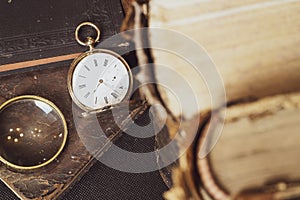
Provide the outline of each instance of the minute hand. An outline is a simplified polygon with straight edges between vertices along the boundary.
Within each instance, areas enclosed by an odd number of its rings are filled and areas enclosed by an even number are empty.
[[[113,64],[112,62],[111,64],[107,66],[106,67],[102,73],[101,73],[99,77],[100,77],[100,80],[102,78],[105,73],[105,72],[111,67],[109,66]],[[116,64],[115,65],[116,67]]]
[[[119,92],[114,89],[114,87],[104,81],[103,84],[112,90],[119,95],[121,95]]]
[[[103,79],[102,78],[105,73],[110,67],[109,68],[110,65],[106,67],[100,75],[99,77],[99,81],[97,85],[95,91],[94,89],[94,94],[100,85],[101,84],[103,83]]]

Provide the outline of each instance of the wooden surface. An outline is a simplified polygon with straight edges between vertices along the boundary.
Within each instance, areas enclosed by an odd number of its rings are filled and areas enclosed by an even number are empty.
[[[234,101],[245,98],[258,98],[270,95],[295,91],[300,89],[299,81],[300,77],[300,0],[282,0],[278,1],[266,0],[249,0],[241,1],[211,0],[204,1],[200,0],[176,1],[167,0],[165,1],[153,0],[151,3],[151,20],[150,27],[156,27],[167,28],[185,34],[195,41],[204,48],[211,57],[220,73],[221,77],[224,82],[228,101]],[[191,82],[195,87],[198,98],[202,100],[201,105],[205,107],[210,107],[210,97],[203,81],[200,77],[195,77],[194,70],[188,70],[192,67],[174,55],[170,55],[160,51],[154,51],[157,62],[173,67]],[[168,77],[173,86],[180,93],[183,89],[179,83],[172,79],[172,77]],[[180,42],[176,45],[173,38],[162,38],[170,41],[170,47],[177,48],[182,48]],[[194,111],[185,108],[190,115]],[[194,55],[201,59],[201,55]],[[158,78],[167,78],[162,77],[158,74]]]

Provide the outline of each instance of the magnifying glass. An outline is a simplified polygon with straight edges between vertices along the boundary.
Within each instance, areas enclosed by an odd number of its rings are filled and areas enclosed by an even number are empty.
[[[66,121],[62,113],[57,106],[48,100],[38,96],[30,95],[23,96],[19,96],[11,99],[3,103],[0,107],[0,161],[7,166],[19,170],[30,170],[43,167],[56,159],[63,149],[66,143],[68,131]]]

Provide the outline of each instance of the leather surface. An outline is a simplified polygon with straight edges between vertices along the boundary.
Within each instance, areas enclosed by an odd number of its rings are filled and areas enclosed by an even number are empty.
[[[91,21],[97,25],[101,31],[101,40],[118,33],[124,16],[123,10],[119,0],[79,0],[75,1],[67,0],[56,1],[52,0],[47,1],[29,0],[16,1],[12,0],[0,1],[0,22],[1,26],[0,33],[0,65],[28,60],[41,59],[39,58],[51,57],[78,52],[82,52],[85,48],[80,47],[75,40],[74,35],[74,31],[78,24],[84,21]]]
[[[2,74],[0,86],[0,94],[2,101],[17,96],[27,94],[37,95],[48,99],[60,108],[66,119],[69,133],[67,143],[63,151],[57,159],[50,164],[40,169],[33,170],[29,173],[26,171],[15,171],[3,165],[0,168],[0,178],[20,197],[26,199],[37,199],[42,197],[45,199],[51,199],[56,198],[79,177],[86,172],[94,161],[92,157],[83,144],[76,131],[74,124],[72,113],[72,102],[68,94],[66,79],[69,67],[70,61],[57,63],[53,66],[47,66],[47,68],[33,68],[27,71],[9,74]],[[114,138],[121,135],[120,129],[115,123],[109,110],[100,114],[98,117],[99,122],[103,130],[111,129],[106,136],[109,138]],[[86,131],[89,137],[98,137],[99,134],[93,130],[89,129],[89,123],[84,127],[79,127],[82,131]],[[98,146],[104,153],[110,147],[106,145],[106,139]],[[118,120],[123,121],[128,116],[120,114]],[[133,103],[134,107],[140,105],[139,103]]]
[[[33,69],[23,72],[15,72],[11,74],[2,74],[0,86],[0,96],[5,99],[9,99],[15,96],[28,94],[37,95],[48,99],[58,106],[64,115],[66,119],[69,131],[67,144],[63,151],[56,161],[42,169],[33,171],[33,173],[20,173],[12,171],[2,165],[0,169],[0,175],[1,179],[18,192],[20,197],[25,198],[37,198],[43,196],[55,196],[63,186],[66,183],[73,179],[80,169],[86,165],[91,158],[76,133],[72,119],[71,107],[72,103],[67,90],[66,75],[68,71],[68,62],[63,63],[57,63],[52,67],[48,66],[47,69]],[[52,84],[48,85],[50,81]]]

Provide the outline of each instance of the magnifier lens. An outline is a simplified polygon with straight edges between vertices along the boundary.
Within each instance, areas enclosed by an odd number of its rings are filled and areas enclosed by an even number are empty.
[[[11,167],[22,169],[31,169],[41,167],[49,163],[55,159],[61,151],[66,141],[67,131],[64,117],[55,105],[47,100],[36,96],[23,96],[7,101],[1,106],[0,113],[0,160]]]

